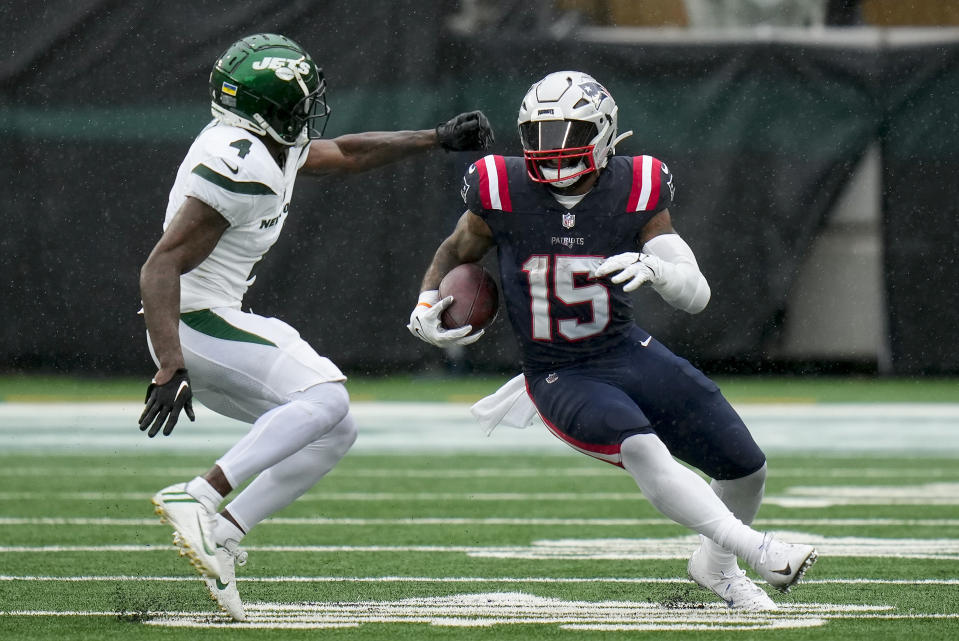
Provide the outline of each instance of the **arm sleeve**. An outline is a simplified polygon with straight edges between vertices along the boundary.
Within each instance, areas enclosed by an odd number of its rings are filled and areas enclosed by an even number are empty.
[[[651,283],[653,287],[667,303],[676,308],[694,314],[701,312],[707,306],[711,293],[708,283],[700,271],[693,252],[686,242],[677,234],[663,234],[650,239],[642,248],[643,253],[659,258],[661,264],[654,270],[655,276]]]

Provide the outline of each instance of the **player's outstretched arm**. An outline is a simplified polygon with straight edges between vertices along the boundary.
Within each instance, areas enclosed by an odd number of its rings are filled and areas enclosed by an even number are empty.
[[[485,150],[493,140],[493,132],[485,115],[478,111],[460,114],[433,129],[359,133],[340,136],[329,140],[323,139],[313,141],[302,171],[316,175],[336,173],[358,173],[395,162],[420,153],[439,148],[456,151]]]

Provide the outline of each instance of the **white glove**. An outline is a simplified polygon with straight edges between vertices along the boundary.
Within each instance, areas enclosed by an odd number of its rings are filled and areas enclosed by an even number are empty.
[[[485,329],[471,335],[472,325],[467,325],[456,329],[448,330],[443,327],[441,321],[442,312],[454,301],[452,295],[440,300],[438,290],[429,290],[421,293],[412,313],[407,328],[413,335],[422,340],[438,347],[447,347],[457,345],[469,345],[478,340],[484,333]]]
[[[594,270],[593,277],[602,277],[614,272],[620,272],[611,278],[612,282],[617,284],[629,280],[623,288],[627,292],[635,290],[645,283],[650,282],[654,285],[658,283],[663,271],[663,261],[659,258],[649,254],[633,252],[627,252],[610,257]]]

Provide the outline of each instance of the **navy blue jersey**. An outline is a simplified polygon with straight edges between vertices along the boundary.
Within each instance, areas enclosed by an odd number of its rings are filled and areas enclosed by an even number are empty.
[[[665,164],[650,156],[612,157],[591,191],[569,211],[554,198],[548,187],[528,179],[524,158],[489,155],[472,164],[465,176],[462,195],[469,210],[483,218],[492,231],[498,254],[501,282],[511,323],[523,351],[524,371],[533,372],[563,367],[609,351],[624,339],[634,321],[630,296],[607,278],[591,279],[588,274],[610,256],[638,249],[640,232],[653,215],[669,206],[672,198],[672,178]]]

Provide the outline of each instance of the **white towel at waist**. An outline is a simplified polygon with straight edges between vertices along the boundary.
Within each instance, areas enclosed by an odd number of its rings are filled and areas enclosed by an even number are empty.
[[[537,416],[536,409],[526,390],[524,374],[520,374],[507,382],[495,392],[472,405],[470,410],[473,415],[480,423],[485,433],[489,436],[497,426],[502,425],[517,428],[525,428],[532,424]]]

